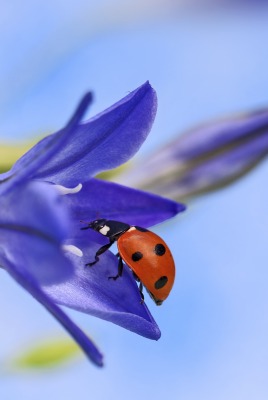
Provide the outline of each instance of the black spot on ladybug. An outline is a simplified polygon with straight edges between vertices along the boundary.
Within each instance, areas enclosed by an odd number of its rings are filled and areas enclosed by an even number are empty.
[[[140,252],[136,252],[132,254],[132,260],[135,262],[139,261],[141,258],[142,260],[143,254]]]
[[[160,289],[164,287],[168,281],[168,280],[167,276],[163,276],[161,277],[156,281],[154,286],[155,286],[156,289]]]
[[[155,254],[159,256],[163,256],[165,254],[166,250],[165,246],[162,244],[157,244],[154,249]]]
[[[144,228],[136,226],[135,225],[136,230],[137,230],[141,232],[148,232],[148,230]]]

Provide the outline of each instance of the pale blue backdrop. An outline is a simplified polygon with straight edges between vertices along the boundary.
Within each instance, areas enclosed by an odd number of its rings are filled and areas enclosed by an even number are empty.
[[[61,328],[46,311],[34,301],[2,271],[0,282],[0,360],[3,367],[0,376],[0,395],[3,400],[30,399],[126,399],[131,400],[141,398],[195,400],[267,399],[268,329],[268,268],[267,245],[268,236],[267,189],[268,162],[264,161],[259,167],[232,187],[198,199],[191,203],[186,213],[155,229],[171,246],[177,265],[177,278],[174,290],[164,305],[158,309],[148,299],[148,304],[162,331],[160,342],[152,342],[108,323],[73,312],[69,312],[85,330],[89,332],[105,353],[105,369],[96,369],[82,356],[62,367],[43,371],[10,372],[5,369],[5,360],[33,342],[51,335],[65,335]],[[159,99],[158,115],[151,134],[139,155],[144,156],[178,133],[198,123],[233,112],[268,106],[268,16],[266,11],[219,13],[188,13],[176,11],[173,17],[166,13],[153,16],[143,10],[133,20],[127,13],[117,20],[109,11],[113,2],[101,2],[103,9],[82,1],[66,6],[64,2],[43,3],[12,1],[10,5],[2,4],[0,35],[1,62],[0,67],[0,138],[19,139],[59,129],[67,120],[81,95],[90,88],[95,92],[95,102],[89,114],[100,111],[148,79],[157,91]],[[118,13],[119,1],[114,11]]]

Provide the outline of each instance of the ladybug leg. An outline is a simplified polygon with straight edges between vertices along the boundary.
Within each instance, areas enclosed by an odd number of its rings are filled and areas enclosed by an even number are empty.
[[[118,268],[118,274],[115,276],[108,277],[108,279],[112,279],[115,280],[119,277],[121,277],[123,272],[123,261],[121,257],[119,255]]]
[[[140,303],[143,304],[144,302],[143,286],[143,285],[141,281],[140,280],[139,287],[139,291],[141,296],[141,300]]]
[[[111,247],[114,242],[115,241],[109,241],[111,242],[103,246],[96,252],[95,257],[95,261],[85,264],[87,266],[92,266],[98,262],[99,260],[99,255],[103,254],[106,251]]]

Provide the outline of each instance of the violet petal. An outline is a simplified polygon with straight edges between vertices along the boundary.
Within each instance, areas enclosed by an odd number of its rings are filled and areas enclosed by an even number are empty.
[[[156,113],[156,94],[148,82],[147,82],[117,103],[100,114],[74,128],[69,141],[45,165],[41,166],[35,174],[35,178],[44,180],[70,187],[75,186],[77,183],[82,182],[102,171],[116,167],[125,162],[137,152],[149,133]]]
[[[43,286],[43,290],[57,303],[100,318],[114,323],[145,337],[156,340],[160,338],[160,331],[144,302],[142,305],[140,294],[136,283],[131,272],[126,265],[124,268],[123,276],[115,281],[108,278],[117,274],[118,259],[109,251],[103,254],[97,264],[91,267],[87,267],[84,265],[92,260],[99,245],[85,240],[83,246],[79,243],[83,251],[83,257],[78,257],[70,253],[69,256],[75,266],[75,273],[68,281],[56,283],[52,285]]]
[[[80,102],[74,114],[65,128],[55,134],[47,136],[39,142],[16,162],[10,171],[0,174],[0,194],[3,194],[14,187],[18,183],[26,179],[34,178],[40,167],[47,164],[51,158],[60,151],[64,147],[78,125],[92,99],[92,93],[87,93]]]
[[[4,257],[5,268],[16,281],[23,287],[39,302],[54,316],[69,333],[79,345],[91,361],[98,366],[103,366],[103,356],[95,345],[91,340],[53,301],[40,287],[38,283],[34,280],[33,276],[25,270],[22,272],[16,265],[6,261]],[[3,258],[1,255],[1,249],[0,251],[0,261],[1,263]]]
[[[168,199],[152,194],[130,188],[110,182],[96,179],[93,178],[83,184],[82,190],[77,193],[64,196],[64,201],[70,211],[73,222],[73,226],[72,233],[76,232],[75,237],[80,236],[82,225],[80,221],[92,221],[98,218],[104,218],[116,220],[127,223],[131,225],[135,225],[147,227],[160,223],[174,216],[185,209],[185,206]],[[84,231],[81,232],[84,236]]]
[[[61,203],[59,196],[51,185],[33,182],[26,185],[20,185],[0,198],[0,207],[1,211],[0,220],[0,265],[23,287],[48,309],[69,332],[82,348],[91,360],[98,365],[102,365],[102,355],[90,340],[49,297],[41,290],[40,285],[52,285],[70,279],[74,270],[73,264],[64,254],[61,247],[62,241],[67,234],[64,208]]]
[[[34,278],[45,283],[64,280],[73,272],[73,266],[64,256],[61,252],[56,252],[51,259],[48,258],[54,248],[61,249],[64,240],[68,237],[69,221],[67,210],[63,205],[62,198],[57,192],[53,186],[45,183],[36,182],[32,182],[27,185],[20,185],[5,195],[0,197],[0,228],[1,246],[5,252],[8,259],[12,263],[16,265],[18,269],[25,270],[32,274]],[[28,261],[26,257],[27,253],[31,257]],[[61,263],[65,264],[61,268]]]

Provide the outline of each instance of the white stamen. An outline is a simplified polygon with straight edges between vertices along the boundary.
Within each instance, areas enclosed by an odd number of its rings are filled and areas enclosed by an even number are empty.
[[[77,247],[73,245],[62,245],[62,249],[65,251],[69,252],[79,257],[82,257],[83,255],[83,254],[82,250]]]
[[[99,232],[103,235],[107,235],[107,234],[110,229],[110,227],[106,225],[100,229]]]
[[[59,192],[59,193],[63,195],[70,194],[74,194],[79,192],[82,188],[82,184],[80,182],[76,187],[72,188],[68,188],[61,185],[54,185]]]

